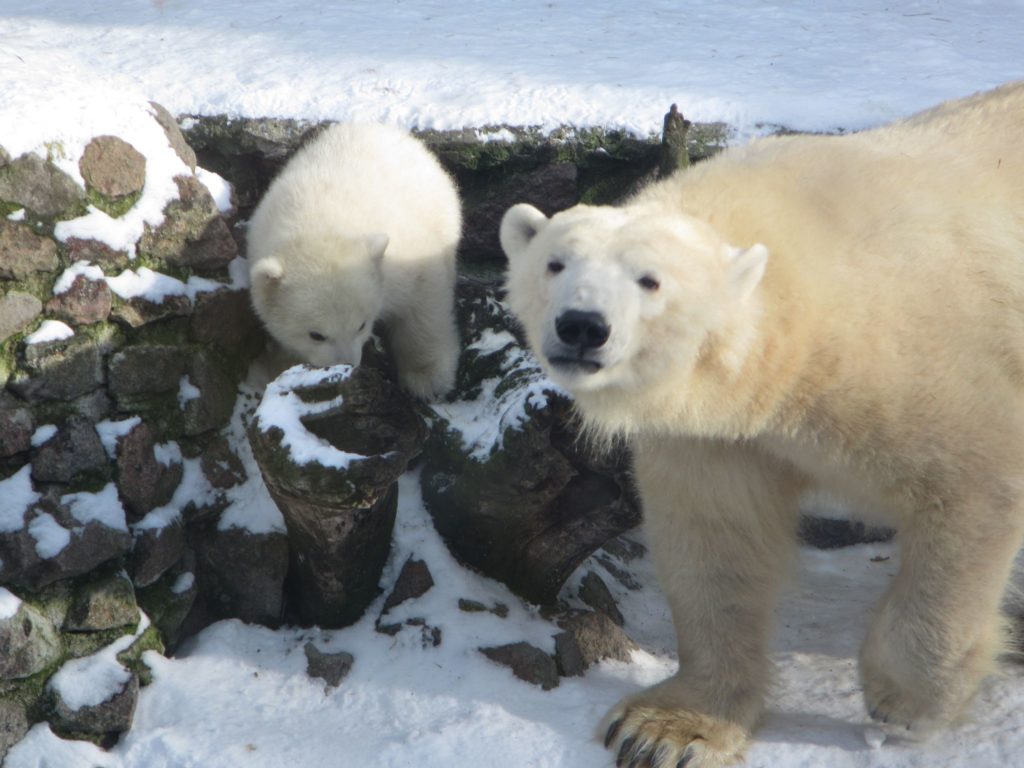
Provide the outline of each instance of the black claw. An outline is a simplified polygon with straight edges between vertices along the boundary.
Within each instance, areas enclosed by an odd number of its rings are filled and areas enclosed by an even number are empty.
[[[605,748],[608,748],[616,738],[623,723],[623,719],[619,718],[610,725],[606,733],[604,743]]]
[[[635,743],[635,738],[629,737],[624,739],[621,746],[616,759],[616,765],[622,767],[627,756],[632,749]]]

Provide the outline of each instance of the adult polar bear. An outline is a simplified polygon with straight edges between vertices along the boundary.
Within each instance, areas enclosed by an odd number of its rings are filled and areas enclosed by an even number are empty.
[[[380,124],[347,123],[332,125],[298,151],[272,183],[253,215],[248,228],[251,293],[254,308],[285,352],[315,365],[359,364],[363,347],[378,319],[384,323],[402,386],[425,400],[440,397],[454,385],[460,342],[454,316],[456,247],[461,235],[461,207],[454,183],[426,147],[403,129]]]
[[[761,712],[770,669],[765,647],[777,588],[794,554],[797,495],[810,486],[827,487],[901,531],[901,567],[872,621],[859,661],[870,715],[891,726],[923,731],[955,720],[992,667],[1007,635],[998,611],[1024,522],[1024,82],[947,104],[891,126],[845,137],[777,137],[729,151],[648,188],[622,207],[578,206],[549,218],[525,204],[510,208],[501,225],[501,242],[509,258],[508,301],[548,374],[573,394],[578,411],[594,433],[629,438],[657,571],[673,612],[681,668],[675,676],[622,702],[607,717],[605,734],[621,765],[720,766],[740,757]]]

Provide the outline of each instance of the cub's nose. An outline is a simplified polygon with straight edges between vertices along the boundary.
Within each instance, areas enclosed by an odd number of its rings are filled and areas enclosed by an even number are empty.
[[[611,330],[601,313],[596,312],[575,310],[568,310],[559,316],[555,322],[555,330],[560,340],[569,345],[583,349],[599,348],[608,340]]]

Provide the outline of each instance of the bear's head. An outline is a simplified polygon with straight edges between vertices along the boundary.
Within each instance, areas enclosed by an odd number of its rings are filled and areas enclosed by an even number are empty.
[[[750,318],[751,297],[764,274],[768,251],[760,244],[741,250],[726,244],[710,225],[690,217],[635,208],[577,206],[549,218],[530,205],[520,204],[508,210],[501,223],[500,240],[509,261],[506,299],[525,330],[528,342],[553,381],[577,396],[602,393],[627,396],[671,378],[682,383],[717,340],[732,329],[736,317]]]
[[[271,335],[290,353],[315,366],[328,366],[338,364],[359,365],[364,344],[370,336],[383,305],[382,259],[389,240],[385,235],[351,238],[333,235],[316,238],[300,237],[284,243],[277,252],[254,261],[250,269],[250,288],[253,305]]]

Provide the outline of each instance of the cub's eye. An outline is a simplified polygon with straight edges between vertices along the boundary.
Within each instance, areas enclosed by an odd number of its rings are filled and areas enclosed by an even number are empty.
[[[547,270],[549,274],[557,274],[564,270],[564,263],[560,261],[556,260],[550,260],[547,265]]]
[[[359,332],[363,331],[366,327],[368,322],[364,321],[359,327],[357,332]]]
[[[314,341],[318,342],[322,342],[326,340],[325,336],[319,332],[311,331],[308,336]]]
[[[646,275],[638,279],[637,282],[640,287],[649,292],[656,292],[660,287],[660,283],[654,276]]]

